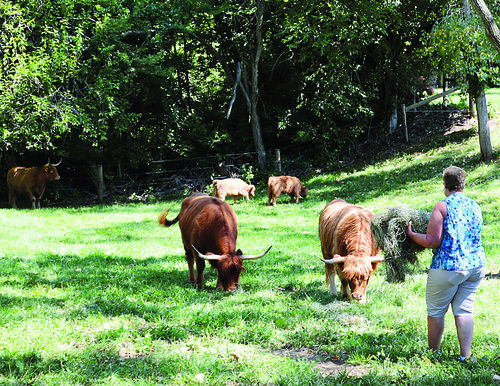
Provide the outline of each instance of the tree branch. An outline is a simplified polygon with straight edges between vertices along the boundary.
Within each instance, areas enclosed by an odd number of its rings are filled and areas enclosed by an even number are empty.
[[[500,30],[487,6],[484,0],[470,0],[483,25],[485,29],[486,35],[496,50],[500,53]]]

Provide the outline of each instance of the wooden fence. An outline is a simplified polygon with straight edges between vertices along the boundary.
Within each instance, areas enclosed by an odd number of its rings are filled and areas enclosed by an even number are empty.
[[[437,94],[432,96],[419,102],[413,104],[409,106],[405,106],[405,104],[402,104],[401,109],[402,119],[402,123],[405,141],[407,143],[409,142],[407,125],[407,121],[406,114],[409,112],[417,112],[416,109],[431,102],[432,101],[437,99],[443,97],[443,98],[452,93],[460,89],[458,87],[454,87],[439,94]]]

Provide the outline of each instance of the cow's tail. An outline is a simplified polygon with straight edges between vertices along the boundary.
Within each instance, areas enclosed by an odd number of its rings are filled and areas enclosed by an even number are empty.
[[[164,209],[158,218],[158,223],[166,227],[169,227],[174,224],[178,222],[179,218],[179,215],[178,215],[172,220],[167,220],[167,218],[166,217],[170,209],[171,208],[165,209]]]

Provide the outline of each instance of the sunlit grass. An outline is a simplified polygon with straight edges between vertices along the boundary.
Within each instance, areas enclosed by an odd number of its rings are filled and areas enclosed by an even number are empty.
[[[225,384],[229,382],[255,384],[312,384],[356,382],[345,374],[323,378],[312,361],[299,361],[271,352],[275,349],[306,349],[324,356],[325,360],[340,360],[367,368],[362,383],[473,384],[489,383],[493,374],[499,374],[499,314],[500,294],[497,278],[483,281],[476,299],[476,322],[473,349],[479,363],[468,367],[457,364],[458,349],[452,315],[447,315],[441,358],[437,360],[426,351],[425,290],[426,269],[430,261],[430,251],[420,254],[420,266],[401,284],[387,283],[383,264],[371,278],[367,293],[369,302],[363,306],[331,297],[324,280],[324,265],[319,261],[320,247],[317,232],[319,213],[328,202],[337,197],[365,206],[379,213],[391,206],[403,203],[428,211],[443,197],[441,172],[450,163],[463,167],[468,171],[466,193],[480,203],[484,219],[483,241],[488,258],[488,269],[500,270],[499,181],[498,150],[495,164],[480,163],[477,136],[470,134],[461,136],[437,137],[424,149],[410,149],[396,157],[354,171],[309,176],[305,181],[310,195],[298,205],[289,203],[288,197],[279,197],[277,207],[266,207],[266,192],[261,188],[249,204],[242,202],[234,205],[239,221],[238,246],[246,253],[258,253],[273,244],[270,254],[259,260],[246,262],[239,291],[233,294],[215,291],[216,273],[207,268],[205,288],[197,290],[190,284],[178,226],[160,227],[155,220],[163,208],[172,206],[169,217],[173,218],[178,212],[183,197],[153,204],[116,205],[79,208],[28,210],[0,210],[0,383],[74,384],[154,384]],[[499,132],[492,132],[493,145],[497,150],[500,142]]]

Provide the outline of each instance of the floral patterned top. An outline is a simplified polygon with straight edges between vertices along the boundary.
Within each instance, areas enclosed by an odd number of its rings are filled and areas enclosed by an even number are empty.
[[[443,201],[447,208],[447,214],[443,224],[443,239],[441,245],[437,248],[433,250],[434,254],[430,268],[440,269],[453,271],[468,270],[480,267],[486,264],[486,259],[483,247],[481,241],[481,232],[483,225],[482,215],[478,204],[461,192],[457,192],[449,196]]]

